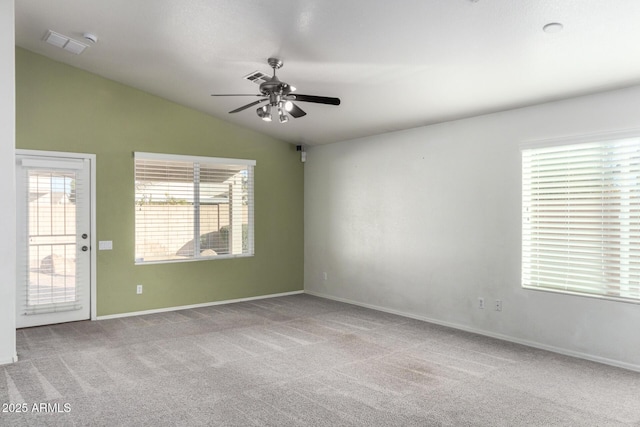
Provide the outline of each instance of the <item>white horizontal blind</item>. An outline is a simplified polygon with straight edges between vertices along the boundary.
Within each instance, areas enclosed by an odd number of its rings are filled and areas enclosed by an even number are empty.
[[[542,289],[627,300],[640,300],[640,138],[627,138],[609,141],[526,149],[522,151],[523,191],[522,281],[524,287]]]
[[[23,175],[20,181],[24,183],[27,195],[24,199],[25,205],[20,207],[27,217],[21,240],[27,243],[18,252],[20,258],[18,276],[20,281],[25,284],[18,309],[25,315],[31,315],[81,310],[82,288],[79,284],[87,280],[89,272],[84,269],[84,263],[78,261],[78,229],[85,229],[78,224],[82,218],[77,214],[87,207],[81,204],[87,203],[85,182],[76,172],[84,167],[82,160],[65,162],[57,168],[54,161],[49,163],[50,168],[45,168],[46,162],[41,165],[35,160],[24,159],[20,170]]]
[[[135,153],[136,263],[162,262],[236,256],[253,255],[253,161],[230,159],[164,155],[149,153]]]

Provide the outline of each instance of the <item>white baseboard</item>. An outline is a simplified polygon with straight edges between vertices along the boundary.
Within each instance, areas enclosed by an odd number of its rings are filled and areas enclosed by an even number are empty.
[[[523,345],[556,353],[600,363],[633,371],[640,372],[640,365],[620,361],[562,348],[522,339],[489,331],[477,329],[463,325],[443,321],[387,308],[324,294],[312,291],[304,290],[306,294],[350,304],[414,319],[473,333]]]
[[[97,316],[94,320],[102,320],[119,318],[151,314],[174,311],[197,308],[219,305],[258,300],[301,294],[305,292],[301,290],[299,291],[295,291],[251,297],[202,303],[189,305],[171,307],[141,311],[113,314],[111,315]]]
[[[10,359],[6,359],[0,360],[0,366],[14,363],[18,361],[18,358],[17,353]]]

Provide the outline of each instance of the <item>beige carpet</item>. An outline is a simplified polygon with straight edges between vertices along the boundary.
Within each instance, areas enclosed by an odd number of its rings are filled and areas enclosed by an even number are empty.
[[[640,426],[640,374],[525,347],[380,312],[305,295],[286,297],[136,317],[90,322],[82,322],[18,330],[18,363],[0,367],[0,402],[3,406],[0,418],[1,426],[87,426],[192,426],[205,425],[250,426],[602,426],[631,425]],[[18,407],[28,412],[15,413]]]

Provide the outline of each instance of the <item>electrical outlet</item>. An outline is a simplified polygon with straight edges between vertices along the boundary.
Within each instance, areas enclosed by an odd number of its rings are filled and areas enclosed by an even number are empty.
[[[480,297],[478,299],[478,308],[480,309],[484,309],[485,307],[485,302],[484,298]]]
[[[142,294],[143,292],[143,285],[137,285],[136,289],[136,293],[138,294]]]
[[[327,272],[323,272],[322,275],[322,277],[323,281],[327,281],[328,280],[328,276]]]
[[[495,311],[502,311],[502,301],[500,300],[496,300],[495,303]]]

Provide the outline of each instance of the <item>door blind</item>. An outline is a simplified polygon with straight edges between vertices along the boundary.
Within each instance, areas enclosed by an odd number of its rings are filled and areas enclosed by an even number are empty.
[[[79,310],[83,308],[81,304],[83,287],[79,285],[88,279],[89,272],[84,267],[84,263],[78,261],[78,234],[80,230],[78,213],[86,209],[86,184],[78,172],[84,170],[83,160],[67,160],[56,163],[24,158],[21,163],[21,180],[25,185],[21,208],[26,215],[24,226],[18,231],[21,233],[18,257],[18,280],[25,285],[20,287],[18,307],[22,314],[33,315]]]
[[[524,287],[631,300],[640,300],[640,138],[626,138],[617,140],[525,149],[522,153],[523,183],[522,282]]]

